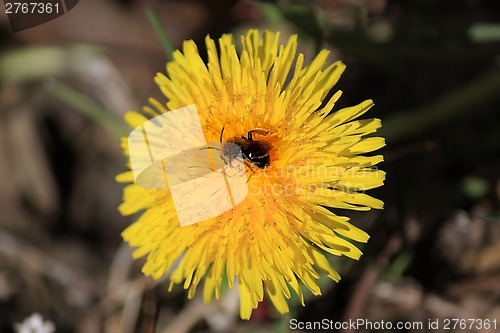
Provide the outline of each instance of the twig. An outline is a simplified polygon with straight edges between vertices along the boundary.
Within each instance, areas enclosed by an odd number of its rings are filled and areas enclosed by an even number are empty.
[[[392,257],[402,248],[402,238],[400,234],[393,234],[387,243],[386,247],[377,259],[376,265],[373,266],[367,269],[355,288],[353,294],[344,314],[343,321],[354,320],[362,317],[366,306],[367,301],[381,271],[389,265],[391,257]],[[344,329],[340,332],[347,333],[355,332],[351,329]]]

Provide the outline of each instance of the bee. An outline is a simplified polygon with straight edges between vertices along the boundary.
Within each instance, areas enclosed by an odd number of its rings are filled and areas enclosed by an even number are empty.
[[[224,128],[223,128],[220,135],[220,141],[221,145],[220,156],[226,165],[231,164],[236,159],[242,156],[244,160],[245,165],[249,166],[254,171],[256,167],[260,169],[263,169],[269,166],[271,162],[270,153],[272,146],[266,142],[254,140],[253,133],[265,136],[269,134],[269,131],[264,129],[258,128],[253,129],[247,132],[247,136],[243,135],[240,137],[233,137],[223,142],[223,136]]]

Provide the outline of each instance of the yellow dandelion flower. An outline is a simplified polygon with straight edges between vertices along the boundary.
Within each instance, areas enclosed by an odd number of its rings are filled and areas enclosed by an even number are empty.
[[[198,284],[204,278],[203,295],[207,303],[220,296],[221,284],[225,274],[231,288],[237,283],[240,299],[240,316],[247,320],[264,297],[265,292],[280,313],[289,311],[288,302],[292,288],[304,305],[301,287],[305,286],[315,295],[322,294],[317,282],[321,272],[337,282],[341,277],[330,265],[325,253],[359,259],[362,252],[346,239],[365,243],[369,237],[366,233],[348,222],[349,218],[334,214],[330,208],[365,210],[383,208],[383,202],[367,195],[363,191],[383,185],[385,174],[375,166],[384,159],[381,155],[361,156],[385,146],[383,137],[363,137],[376,131],[382,124],[378,119],[355,120],[373,106],[371,99],[332,113],[332,108],[341,95],[340,90],[324,101],[346,67],[340,60],[326,67],[328,51],[324,49],[306,66],[302,54],[297,55],[297,36],[291,36],[285,45],[279,45],[280,34],[265,31],[262,36],[253,29],[241,37],[242,51],[238,54],[232,35],[223,35],[217,43],[207,36],[208,64],[203,62],[193,41],[184,41],[182,52],[177,50],[166,67],[168,75],[158,74],[155,81],[169,102],[164,105],[153,98],[142,110],[150,117],[155,117],[189,105],[196,106],[206,142],[219,142],[222,133],[223,141],[236,143],[244,153],[248,192],[243,200],[227,211],[195,224],[181,226],[169,188],[150,189],[137,186],[132,170],[116,177],[121,182],[131,182],[125,187],[123,202],[119,208],[122,214],[127,215],[145,210],[141,217],[124,231],[122,237],[135,249],[134,258],[147,256],[142,273],[157,279],[163,276],[178,262],[170,276],[170,285],[183,283],[189,298],[193,297]],[[125,119],[134,127],[139,127],[149,120],[139,113],[129,112]],[[244,145],[259,142],[263,151],[251,157],[252,149],[244,151]],[[211,154],[220,154],[227,164],[228,157],[223,145],[221,151],[211,150]],[[129,154],[128,140],[123,139],[124,150]]]

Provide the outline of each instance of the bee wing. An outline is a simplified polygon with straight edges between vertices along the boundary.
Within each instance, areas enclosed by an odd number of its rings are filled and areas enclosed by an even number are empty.
[[[220,142],[212,142],[208,148],[196,109],[194,105],[166,113],[153,119],[134,129],[128,139],[131,164],[136,183],[140,186],[152,189],[164,189],[169,188],[181,226],[193,224],[221,214],[235,206],[246,197],[248,190],[244,172],[230,177],[224,171],[229,168],[240,170],[245,168],[241,150],[238,158],[226,166],[220,158]]]
[[[247,196],[248,190],[246,178],[246,174],[241,172],[236,173],[232,170],[245,170],[244,161],[241,155],[226,166],[221,159],[217,150],[219,143],[211,143],[211,149],[196,149],[192,154],[186,153],[191,157],[184,160],[180,158],[167,159],[166,175],[178,217],[181,226],[191,225],[219,215],[233,208]],[[178,163],[183,160],[182,165]]]
[[[128,138],[128,144],[131,167],[136,183],[140,186],[147,188],[166,189],[165,181],[161,181],[164,175],[164,171],[162,165],[162,160],[174,158],[184,156],[188,159],[196,159],[196,156],[190,157],[195,152],[196,148],[203,147],[207,145],[195,105],[185,107],[168,112],[154,118],[146,122],[132,131]]]
[[[179,221],[181,226],[191,225],[211,218],[219,215],[235,207],[241,201],[234,201],[235,198],[245,197],[247,190],[245,177],[230,178],[222,173],[214,172],[214,173],[185,182],[170,186],[175,207]]]

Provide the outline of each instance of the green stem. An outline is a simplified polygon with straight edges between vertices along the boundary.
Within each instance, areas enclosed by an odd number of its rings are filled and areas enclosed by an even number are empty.
[[[123,122],[114,117],[105,109],[83,94],[73,89],[67,85],[57,80],[53,80],[48,87],[48,92],[74,108],[82,114],[88,117],[104,127],[118,137],[127,135],[129,131],[128,127]]]
[[[147,17],[161,44],[167,56],[167,60],[172,60],[172,55],[175,50],[172,41],[166,33],[157,17],[154,13],[149,7],[145,7],[145,12]]]

